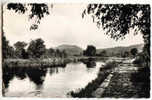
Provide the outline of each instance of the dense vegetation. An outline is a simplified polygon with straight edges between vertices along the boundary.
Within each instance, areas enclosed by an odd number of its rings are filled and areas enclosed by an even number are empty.
[[[95,56],[96,54],[96,47],[92,45],[88,45],[86,50],[83,51],[83,55],[90,56]]]
[[[64,51],[60,51],[59,49],[55,49],[51,48],[47,49],[45,46],[44,41],[40,38],[33,40],[28,44],[22,41],[19,41],[14,44],[14,46],[10,46],[9,43],[8,39],[7,41],[6,38],[7,37],[3,36],[3,42],[2,40],[3,44],[2,46],[3,48],[3,53],[2,51],[3,57],[4,59],[11,58],[29,59],[30,58],[44,58],[59,57],[63,58],[67,57],[67,55],[66,51],[62,50]]]
[[[150,67],[150,5],[129,4],[123,5],[125,4],[89,4],[82,14],[82,18],[83,17],[86,15],[91,15],[93,19],[93,22],[95,22],[99,28],[103,28],[106,32],[105,34],[116,40],[121,39],[125,39],[125,36],[128,34],[133,34],[135,35],[139,33],[142,33],[144,41],[144,45],[143,52],[145,56],[145,59],[142,60],[147,64],[144,66]],[[130,32],[130,29],[134,30],[134,33]]]
[[[3,36],[3,41],[2,39],[3,45],[2,44],[3,50],[3,57],[4,59],[11,58],[30,59],[28,58],[49,58],[56,57],[65,58],[69,56],[86,56],[91,57],[95,56],[100,57],[110,57],[114,56],[121,57],[135,57],[136,54],[137,56],[138,50],[137,48],[126,49],[126,50],[119,53],[114,53],[118,50],[113,50],[113,52],[107,52],[109,51],[105,49],[101,50],[96,49],[96,47],[92,45],[88,45],[86,49],[87,50],[83,50],[79,49],[79,47],[75,46],[62,46],[62,49],[61,46],[60,46],[56,48],[49,48],[47,49],[45,45],[45,41],[44,40],[40,38],[33,40],[30,41],[30,43],[26,43],[23,41],[17,41],[13,46],[9,45],[9,41],[8,40],[7,41],[5,36]],[[81,50],[82,51],[84,52],[82,54]],[[134,51],[135,49],[135,53]]]

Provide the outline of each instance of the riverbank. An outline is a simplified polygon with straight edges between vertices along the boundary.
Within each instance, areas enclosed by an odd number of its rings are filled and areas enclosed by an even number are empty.
[[[64,66],[62,67],[66,66],[67,63],[72,62],[80,62],[78,61],[85,62],[89,62],[87,61],[91,60],[95,61],[109,59],[106,57],[87,57],[84,56],[80,57],[75,57],[59,58],[55,58],[39,59],[4,59],[3,63],[3,67],[7,67],[5,66],[10,67],[39,67],[37,66],[42,67],[49,67]]]
[[[148,68],[141,68],[139,69],[137,70],[139,71],[132,70],[132,72],[125,70],[127,71],[120,72],[116,72],[114,73],[109,85],[106,88],[103,94],[100,96],[101,98],[105,97],[122,98],[149,98],[150,94],[150,78],[149,73],[146,72],[149,72],[144,70]]]
[[[65,68],[64,66],[63,68],[59,66],[57,67],[19,67],[3,68],[3,81],[5,85],[5,91],[4,95],[7,97],[13,96],[18,97],[22,96],[23,97],[30,97],[32,96],[37,97],[37,91],[40,91],[40,93],[39,93],[41,97],[60,98],[66,98],[67,96],[66,94],[71,90],[76,90],[82,87],[84,87],[90,82],[96,78],[100,68],[105,63],[102,61],[95,61],[96,65],[92,67],[91,68],[81,62],[73,63],[68,63]],[[25,88],[21,89],[20,88],[21,86]],[[15,90],[12,89],[12,87],[15,87]],[[17,85],[16,86],[16,81],[19,84]]]
[[[87,98],[91,97],[92,98],[101,98],[105,97],[116,98],[148,98],[150,95],[150,70],[149,70],[146,68],[145,67],[143,68],[139,66],[138,67],[131,63],[131,60],[124,60],[123,62],[119,63],[117,63],[117,66],[113,68],[111,67],[115,65],[113,64],[108,64],[111,65],[103,70],[100,70],[100,71],[97,78],[86,86],[85,88],[77,92],[73,91],[69,93],[72,97]],[[103,73],[105,74],[100,74]]]
[[[89,98],[93,97],[92,93],[99,87],[100,87],[100,86],[102,83],[114,69],[116,66],[117,68],[118,62],[112,61],[113,62],[109,62],[105,65],[103,66],[105,67],[101,67],[98,74],[96,79],[89,83],[86,87],[81,89],[77,91],[72,91],[67,94],[70,95],[73,97],[86,98],[86,97]]]

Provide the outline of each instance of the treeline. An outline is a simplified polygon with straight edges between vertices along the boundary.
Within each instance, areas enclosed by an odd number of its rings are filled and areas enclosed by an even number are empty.
[[[139,52],[137,48],[131,48],[133,49],[119,52],[112,51],[114,52],[108,52],[105,50],[102,51],[97,54],[97,56],[108,56],[106,57],[111,56],[122,57],[126,58],[124,57],[135,57]]]
[[[11,58],[19,58],[23,59],[36,58],[45,58],[58,57],[65,58],[69,55],[68,54],[65,50],[60,51],[62,50],[50,48],[48,49],[46,48],[44,40],[40,38],[33,40],[31,40],[29,44],[24,42],[25,41],[19,41],[17,42],[12,46],[9,45],[9,41],[7,40],[5,36],[3,36],[2,41],[2,54],[4,59]],[[115,53],[115,51],[111,52],[107,52],[106,50],[102,50],[101,52],[97,53],[97,51],[96,47],[92,45],[88,45],[85,51],[84,49],[83,52],[83,56],[92,56],[109,57],[115,56],[120,57],[135,57],[138,53],[138,52],[137,48],[134,48],[129,51],[124,51],[119,53]],[[81,56],[82,56],[82,55],[78,55]]]
[[[30,41],[30,43],[28,44],[22,41],[19,41],[17,42],[12,46],[9,45],[9,41],[7,40],[5,36],[3,36],[2,41],[2,54],[4,59],[11,58],[19,58],[23,59],[36,58],[45,58],[56,57],[60,57],[64,58],[67,57],[67,54],[65,50],[61,51],[59,49],[55,49],[51,48],[47,49],[45,45],[43,40],[40,38]]]
[[[83,51],[83,55],[86,56],[94,56],[109,57],[114,57],[112,56],[121,57],[135,57],[139,52],[137,48],[132,48],[130,51],[128,50],[117,53],[115,52],[117,51],[109,52],[105,51],[107,50],[103,50],[97,53],[96,47],[92,45],[88,45],[86,49],[86,50]]]

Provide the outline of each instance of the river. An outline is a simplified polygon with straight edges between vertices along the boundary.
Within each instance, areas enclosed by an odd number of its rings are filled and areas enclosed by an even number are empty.
[[[34,68],[24,68],[20,67],[6,68],[3,69],[3,80],[5,85],[4,92],[4,96],[22,97],[46,97],[57,98],[68,97],[67,93],[71,91],[77,91],[82,88],[83,88],[90,82],[96,78],[100,68],[101,67],[103,66],[104,62],[100,61],[96,62],[94,62],[89,64],[85,64],[81,62],[75,63],[70,63],[65,66],[61,66],[53,68],[48,67],[44,68],[40,67]]]

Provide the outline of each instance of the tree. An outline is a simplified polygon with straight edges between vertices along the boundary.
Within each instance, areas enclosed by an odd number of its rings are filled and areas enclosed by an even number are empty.
[[[9,45],[9,41],[5,39],[7,38],[3,35],[2,38],[2,56],[4,59],[9,58],[15,57],[14,56],[14,48]]]
[[[123,55],[123,57],[129,57],[129,52],[127,51],[125,51]]]
[[[56,55],[55,53],[56,57],[61,57],[61,53],[59,49],[56,49],[56,53],[55,51]]]
[[[19,58],[23,58],[24,55],[22,54],[25,54],[26,51],[25,50],[26,45],[27,47],[27,43],[19,41],[14,44],[16,56]],[[24,51],[25,51],[25,52],[24,53]]]
[[[138,52],[137,48],[132,48],[130,51],[133,56],[135,57]]]
[[[41,38],[37,38],[39,39],[33,40],[31,41],[28,48],[27,47],[27,51],[30,57],[35,58],[39,58],[44,54],[46,49],[44,43],[44,42]]]
[[[68,57],[67,56],[66,50],[63,50],[62,53],[62,57],[64,58]]]
[[[14,10],[16,13],[23,14],[27,11],[30,10],[31,13],[29,15],[29,19],[35,19],[35,23],[31,25],[30,30],[34,30],[38,28],[38,24],[40,24],[40,20],[46,15],[49,15],[49,9],[47,4],[43,3],[40,4],[36,3],[23,4],[21,3],[8,3],[7,5],[7,9],[10,10]],[[51,9],[53,6],[54,5],[51,5]]]
[[[53,48],[49,48],[48,51],[48,55],[53,56],[55,56],[55,50]]]
[[[84,52],[86,56],[95,56],[96,54],[96,47],[95,47],[92,45],[88,45],[86,51]]]
[[[107,56],[107,54],[106,50],[104,50],[100,52],[100,56]]]
[[[82,14],[82,17],[87,14],[92,16],[93,20],[93,22],[95,22],[100,29],[102,27],[106,32],[105,34],[116,40],[120,39],[124,39],[126,35],[130,33],[130,29],[134,30],[134,34],[136,35],[140,31],[143,35],[145,45],[144,46],[143,51],[146,57],[145,62],[147,62],[147,66],[150,66],[150,5],[142,4],[125,4],[127,5],[121,4],[89,4]]]
[[[86,50],[83,50],[83,55],[86,55]]]
[[[24,49],[27,45],[27,43],[18,41],[18,42],[15,43],[14,46],[16,49]]]
[[[21,54],[23,59],[28,59],[29,57],[27,51],[24,49],[22,49]]]

